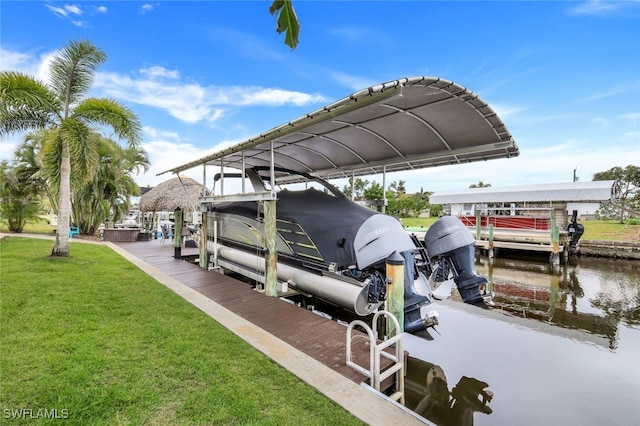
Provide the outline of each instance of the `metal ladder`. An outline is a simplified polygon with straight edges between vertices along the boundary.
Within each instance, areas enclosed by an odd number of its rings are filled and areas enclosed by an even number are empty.
[[[404,354],[402,340],[403,334],[400,330],[399,323],[393,314],[388,311],[383,310],[376,313],[372,319],[373,330],[364,322],[360,320],[355,320],[348,324],[346,342],[346,364],[357,371],[369,378],[371,384],[379,393],[382,381],[395,374],[396,384],[396,391],[388,397],[405,405],[404,382],[405,371]],[[369,370],[351,360],[352,356],[352,332],[355,326],[361,326],[368,335],[369,351]],[[376,341],[378,333],[377,326],[379,316],[384,316],[394,322],[394,326],[395,335],[390,337],[380,342]],[[385,357],[394,363],[381,372],[381,357]],[[395,353],[388,353],[383,350],[395,344]]]

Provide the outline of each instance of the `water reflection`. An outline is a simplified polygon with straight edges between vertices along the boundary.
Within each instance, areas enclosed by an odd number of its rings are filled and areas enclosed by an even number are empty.
[[[492,259],[478,257],[475,263],[478,273],[486,276],[490,283],[485,293],[489,298],[488,307],[519,317],[533,319],[562,328],[580,330],[608,348],[614,350],[618,347],[618,329],[621,322],[631,325],[640,325],[640,280],[638,270],[632,261],[611,261],[575,259],[559,269],[551,267],[543,262],[519,259]],[[604,338],[599,340],[592,337],[600,337]]]
[[[493,410],[489,406],[494,394],[488,388],[488,384],[474,378],[463,376],[450,392],[444,371],[440,366],[412,357],[408,357],[407,364],[407,374],[405,378],[405,390],[406,406],[423,417],[439,425],[452,425],[469,426],[474,424],[474,413],[492,414]]]
[[[484,309],[459,302],[455,286],[445,283],[435,291],[440,298],[431,308],[439,312],[440,323],[431,342],[408,334],[405,339],[405,348],[410,355],[437,367],[452,380],[466,377],[490,385],[482,390],[489,390],[495,395],[486,406],[493,411],[488,416],[477,410],[473,416],[474,425],[567,425],[638,424],[637,408],[640,404],[640,320],[640,262],[634,261],[577,258],[554,272],[545,259],[528,258],[512,259],[498,256],[492,265],[484,258],[476,258],[476,272],[488,278],[489,308]],[[450,424],[446,418],[437,418],[427,411],[424,415],[437,424]],[[429,394],[453,397],[453,390],[440,386],[441,393],[434,391]],[[410,402],[417,408],[421,399]]]

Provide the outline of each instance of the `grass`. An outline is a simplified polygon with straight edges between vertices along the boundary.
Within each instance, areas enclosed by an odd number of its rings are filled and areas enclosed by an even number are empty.
[[[640,242],[640,224],[632,220],[627,221],[627,223],[620,223],[616,220],[609,220],[607,221],[578,221],[585,226],[585,232],[581,239],[584,240],[607,241],[619,241]],[[438,218],[402,218],[403,225],[411,227],[430,227]]]
[[[67,258],[49,258],[52,241],[20,238],[7,238],[0,241],[0,423],[12,424],[33,423],[32,419],[7,419],[15,409],[34,417],[41,408],[66,416],[69,424],[113,425],[264,424],[280,425],[315,424],[360,424],[358,419],[256,350],[193,306],[142,272],[105,246],[73,243],[72,255]]]
[[[636,224],[630,220],[626,223],[619,223],[619,221],[613,220],[608,221],[589,221],[581,222],[585,228],[585,232],[582,238],[584,240],[607,241],[615,241],[640,242],[640,225]]]

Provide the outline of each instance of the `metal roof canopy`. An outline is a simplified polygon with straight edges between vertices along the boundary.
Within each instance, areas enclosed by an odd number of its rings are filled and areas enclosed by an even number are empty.
[[[429,198],[430,204],[446,204],[519,202],[552,202],[556,201],[569,202],[606,201],[614,201],[616,196],[615,180],[602,181],[575,182],[517,186],[472,188],[454,191],[441,191],[433,193]]]
[[[236,145],[213,154],[161,173],[177,173],[201,165],[221,165],[239,170],[255,166],[270,166],[272,157],[276,166],[300,172],[310,173],[325,179],[333,179],[395,171],[399,171],[517,156],[518,148],[502,121],[492,109],[474,93],[450,81],[433,77],[414,77],[400,79],[370,87]],[[275,172],[275,182],[279,184],[302,182],[301,177]]]

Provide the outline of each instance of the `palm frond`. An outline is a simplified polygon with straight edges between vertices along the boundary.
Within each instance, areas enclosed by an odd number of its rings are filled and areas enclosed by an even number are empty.
[[[141,140],[142,127],[137,116],[130,109],[114,100],[103,98],[87,98],[75,107],[73,114],[76,118],[89,122],[111,127],[119,138],[127,140],[129,147],[136,147]]]
[[[61,127],[61,136],[68,149],[71,165],[73,186],[78,186],[91,179],[93,174],[99,165],[100,159],[98,145],[99,135],[94,132],[83,122],[72,117],[63,121]]]
[[[65,111],[65,118],[71,105],[81,100],[91,87],[95,76],[95,71],[102,63],[106,61],[106,54],[87,40],[80,41],[72,41],[67,45],[55,56],[51,62],[50,71],[51,83],[58,98],[64,107]]]
[[[60,134],[61,130],[58,128],[47,132],[42,151],[43,170],[44,174],[50,183],[51,192],[55,195],[59,194],[60,184],[60,166],[63,154],[63,142]]]
[[[43,128],[54,122],[60,108],[54,93],[44,84],[25,74],[11,71],[0,71],[0,134],[5,134],[37,128]]]
[[[292,4],[291,0],[274,0],[272,4],[269,8],[269,12],[276,17],[277,21],[276,31],[280,34],[285,31],[285,44],[286,44],[293,49],[295,49],[299,43],[298,38],[300,27],[298,18]]]

